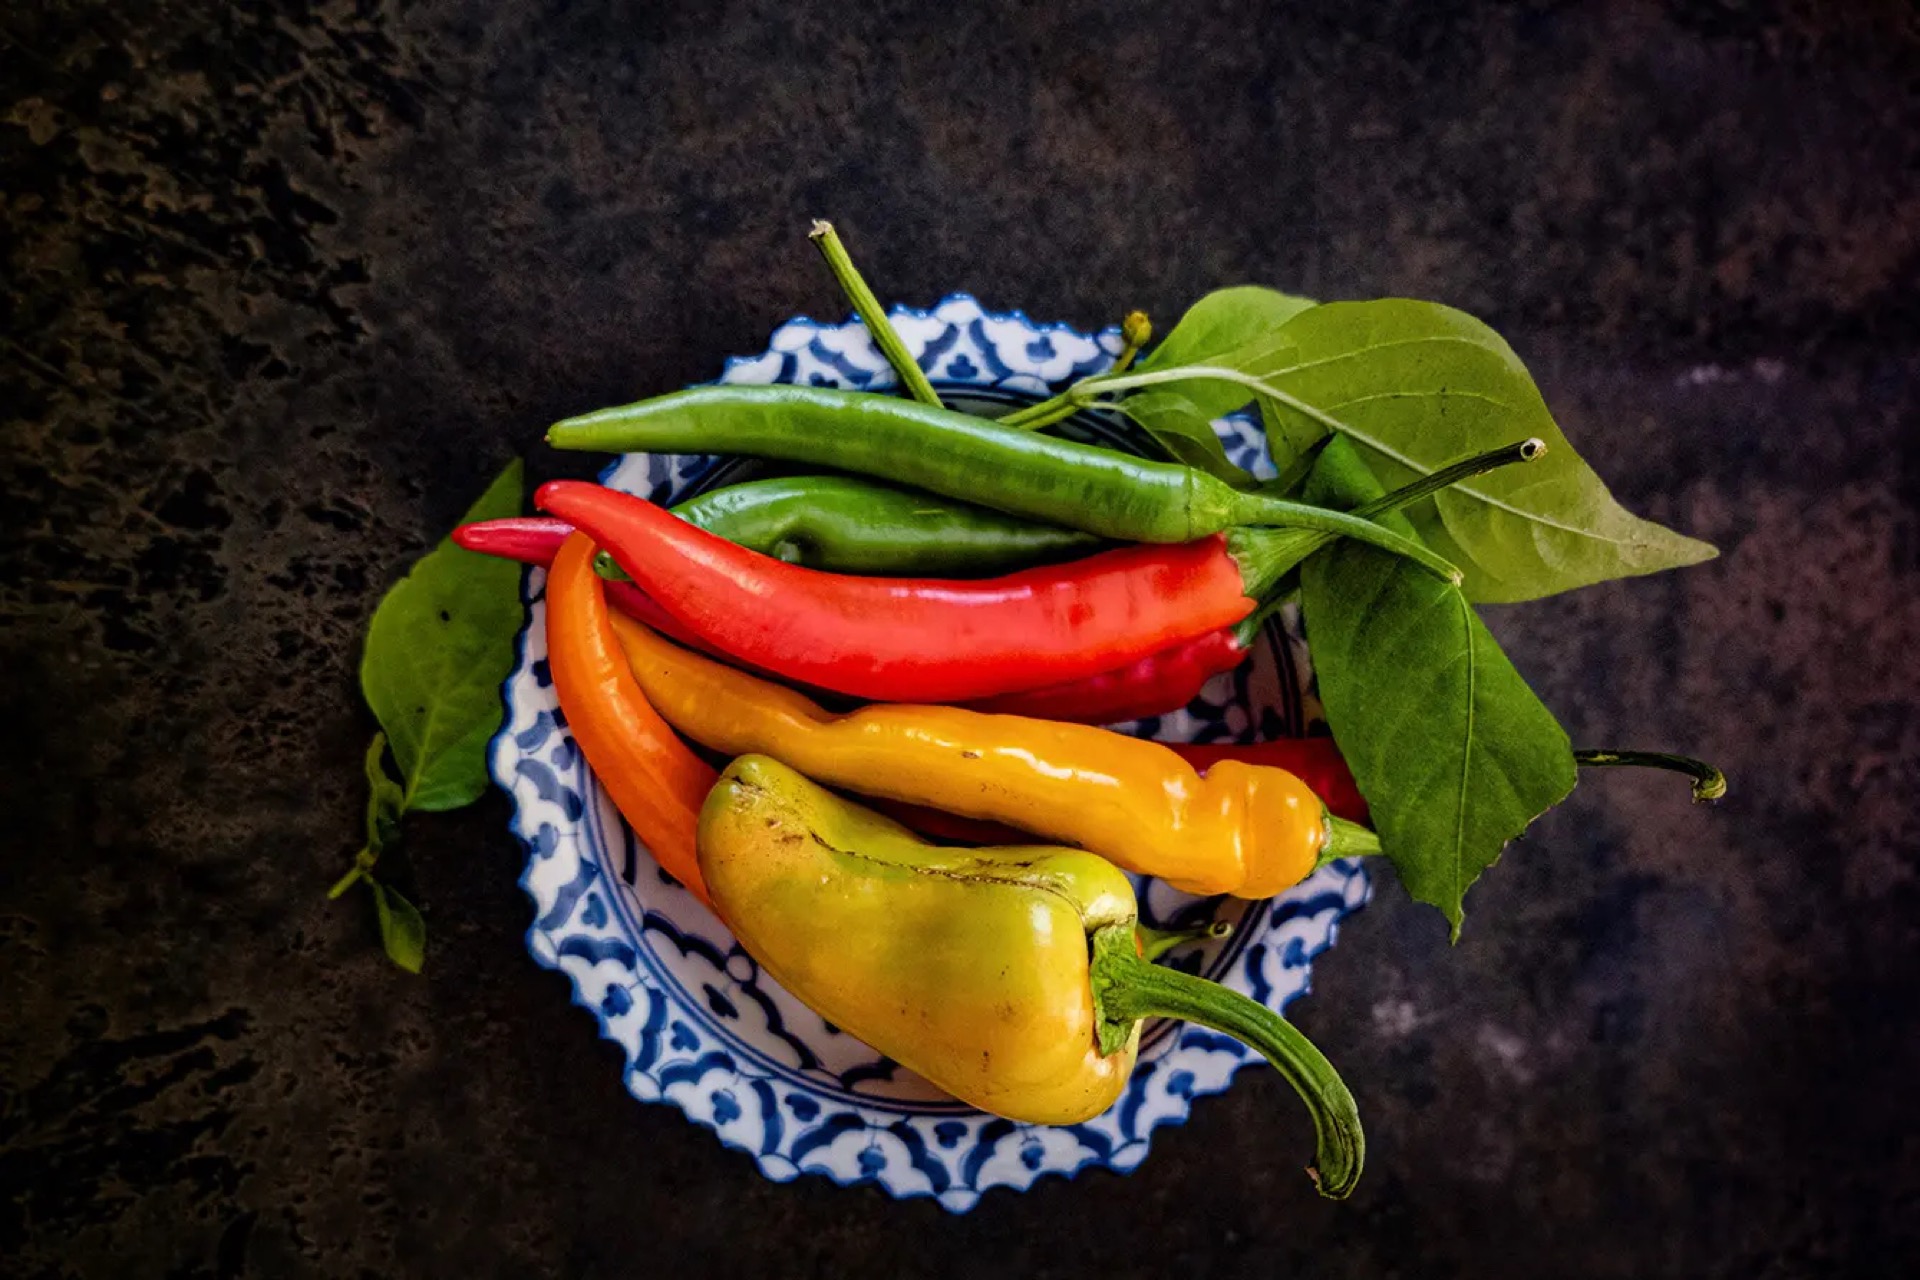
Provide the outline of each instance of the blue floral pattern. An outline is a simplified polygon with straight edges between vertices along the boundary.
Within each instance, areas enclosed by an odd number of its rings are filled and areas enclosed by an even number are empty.
[[[491,747],[492,776],[516,806],[513,828],[529,855],[521,882],[535,908],[526,943],[537,962],[568,974],[576,1000],[625,1053],[627,1086],[638,1099],[670,1102],[754,1159],[776,1181],[817,1173],[843,1184],[870,1182],[899,1197],[931,1196],[950,1211],[965,1212],[991,1187],[1025,1188],[1042,1176],[1101,1166],[1128,1172],[1143,1161],[1156,1126],[1184,1121],[1194,1097],[1224,1091],[1236,1070],[1260,1058],[1231,1038],[1186,1024],[1155,1022],[1143,1036],[1139,1066],[1114,1108],[1086,1123],[1056,1128],[1015,1124],[958,1103],[814,1014],[765,976],[713,915],[660,872],[601,790],[566,731],[545,662],[544,573],[532,569],[524,585],[529,614],[515,669],[503,688],[506,720]],[[1223,982],[1279,1010],[1308,989],[1312,958],[1333,944],[1339,921],[1366,902],[1370,881],[1357,861],[1331,865],[1270,902],[1191,898],[1151,879],[1139,882],[1143,918],[1164,925],[1230,919],[1233,938],[1178,950],[1170,961]],[[1121,345],[1116,329],[1093,335],[1011,314],[988,313],[971,297],[955,294],[929,311],[898,309],[891,314],[905,342],[951,403],[973,409],[1026,401],[1109,365]],[[1232,741],[1305,732],[1319,717],[1296,614],[1284,609],[1246,665],[1214,679],[1186,710],[1126,726],[1131,733],[1172,741]],[[820,324],[800,317],[779,327],[764,354],[729,361],[720,381],[891,388],[896,378],[860,323]],[[608,468],[603,482],[664,502],[750,475],[753,464],[702,457],[627,455]],[[1231,457],[1257,473],[1272,474],[1257,419],[1240,413],[1216,424]],[[1064,428],[1084,438],[1144,451],[1152,446],[1122,419],[1085,413]]]

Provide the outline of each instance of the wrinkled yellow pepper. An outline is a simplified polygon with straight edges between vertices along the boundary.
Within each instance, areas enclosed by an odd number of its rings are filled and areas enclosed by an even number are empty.
[[[1318,1135],[1317,1167],[1310,1170],[1324,1195],[1343,1198],[1357,1181],[1364,1158],[1364,1138],[1352,1096],[1325,1057],[1277,1013],[1218,984],[1143,960],[1136,938],[1137,907],[1130,881],[1107,862],[1083,851],[1035,846],[973,850],[928,845],[898,824],[834,795],[774,760],[749,754],[724,770],[701,811],[697,844],[701,871],[715,904],[746,951],[783,987],[823,1016],[969,1104],[1021,1122],[1064,1125],[1090,1119],[1115,1103],[1133,1066],[1143,1017],[1183,1017],[1239,1037],[1270,1059],[1310,1107]]]
[[[1333,817],[1306,784],[1286,770],[1229,760],[1212,765],[1203,777],[1167,747],[1096,727],[934,706],[875,704],[836,716],[797,692],[674,645],[626,616],[614,616],[615,633],[649,702],[669,723],[692,739],[727,756],[762,752],[830,785],[1000,822],[1100,854],[1123,868],[1161,878],[1187,893],[1266,898],[1300,881],[1324,860],[1379,851],[1371,831]]]

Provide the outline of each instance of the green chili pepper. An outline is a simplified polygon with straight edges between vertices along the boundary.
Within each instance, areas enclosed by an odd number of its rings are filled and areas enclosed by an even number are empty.
[[[758,455],[872,475],[1027,518],[1048,521],[1111,539],[1157,543],[1185,542],[1240,525],[1273,525],[1339,534],[1403,555],[1449,581],[1459,581],[1458,570],[1420,544],[1361,517],[1254,492],[1243,492],[1192,468],[1135,457],[897,398],[825,388],[780,386],[708,386],[565,420],[548,430],[548,441],[557,448],[655,452],[709,452]]]
[[[974,505],[849,477],[797,476],[746,482],[701,495],[674,506],[675,514],[728,540],[795,563],[836,572],[901,576],[989,576],[1090,552],[1100,541],[1092,534],[1028,521]]]

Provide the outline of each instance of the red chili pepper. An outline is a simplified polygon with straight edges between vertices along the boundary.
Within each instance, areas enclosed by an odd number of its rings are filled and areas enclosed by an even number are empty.
[[[1334,815],[1364,825],[1368,820],[1368,808],[1352,774],[1331,737],[1315,736],[1279,739],[1251,744],[1166,744],[1200,772],[1223,759],[1282,768],[1300,778],[1316,794]]]
[[[455,544],[467,550],[548,568],[574,528],[563,520],[516,516],[460,526],[451,535]],[[605,581],[606,597],[613,607],[677,642],[717,657],[725,657],[688,631],[632,582]]]
[[[488,520],[460,526],[454,530],[452,537],[456,544],[467,550],[544,567],[549,566],[573,528],[566,521],[542,517],[513,517]]]
[[[1230,541],[1218,535],[1188,543],[1126,547],[1077,561],[980,581],[855,577],[806,569],[746,550],[693,526],[652,503],[596,485],[558,480],[540,488],[535,503],[591,535],[644,590],[693,633],[726,653],[797,681],[861,697],[902,702],[953,702],[1095,675],[1239,620],[1253,608],[1247,587],[1270,576],[1258,536]]]
[[[980,700],[975,709],[1086,723],[1111,723],[1165,713],[1185,706],[1206,679],[1243,661],[1264,617],[1264,610],[1232,626],[1219,628],[1121,668],[1076,681]],[[1368,808],[1350,771],[1330,736],[1273,740],[1254,744],[1167,744],[1199,770],[1225,758],[1280,767],[1303,779],[1336,816],[1365,824]],[[573,527],[563,520],[521,518],[464,526],[454,532],[454,541],[467,549],[541,565],[548,564]],[[1027,837],[1003,826],[902,804],[882,810],[929,836],[972,844],[1020,843]],[[608,601],[620,610],[683,643],[713,651],[685,633],[663,609],[632,583],[606,582]]]
[[[535,517],[517,517],[492,520],[456,527],[451,539],[466,550],[548,568],[574,527],[565,521]],[[780,679],[779,674],[728,655],[692,633],[630,580],[603,579],[606,597],[613,608],[682,645],[769,678]],[[831,699],[833,691],[809,689]]]
[[[1264,608],[1239,622],[1178,643],[1121,668],[1078,680],[1006,693],[967,704],[977,711],[1103,725],[1160,715],[1185,707],[1212,676],[1232,669],[1245,659],[1268,613]],[[554,518],[520,517],[462,526],[454,532],[454,540],[465,549],[546,566],[573,526]],[[608,598],[616,608],[681,643],[721,658],[716,649],[692,636],[631,582],[608,582]],[[973,832],[951,837],[971,841]]]
[[[1094,676],[969,702],[968,707],[983,712],[1029,716],[1084,724],[1105,725],[1160,715],[1184,708],[1213,676],[1236,668],[1247,656],[1270,611],[1265,607],[1237,623],[1187,640],[1121,667]]]

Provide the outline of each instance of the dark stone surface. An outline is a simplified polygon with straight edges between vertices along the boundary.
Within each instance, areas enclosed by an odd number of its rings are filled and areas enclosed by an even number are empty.
[[[1915,847],[1920,833],[1920,359],[1920,35],[1906,3],[1433,4],[1096,4],[688,7],[493,0],[81,5],[25,0],[0,15],[0,213],[7,285],[0,342],[0,681],[6,855],[0,881],[0,1270],[13,1275],[787,1275],[1910,1276],[1920,1221]],[[1459,949],[1389,882],[1320,967],[1299,1021],[1345,1068],[1370,1122],[1370,1172],[1350,1204],[1317,1203],[1298,1174],[1306,1121],[1272,1074],[1256,1071],[1157,1141],[1144,1168],[994,1195],[966,1218],[812,1180],[776,1187],[672,1109],[634,1105],[561,978],[532,965],[504,802],[414,823],[412,881],[433,930],[429,974],[411,981],[382,960],[365,910],[322,900],[356,840],[367,717],[353,683],[358,634],[378,593],[516,449],[545,477],[564,465],[533,443],[558,414],[707,377],[793,312],[844,312],[802,231],[834,215],[884,296],[924,304],[953,289],[1091,327],[1139,304],[1166,320],[1207,287],[1252,279],[1326,297],[1408,293],[1467,306],[1513,337],[1576,441],[1632,507],[1720,542],[1717,564],[1497,613],[1494,625],[1580,741],[1681,744],[1726,764],[1738,789],[1718,811],[1693,810],[1666,780],[1596,777],[1489,876]]]

